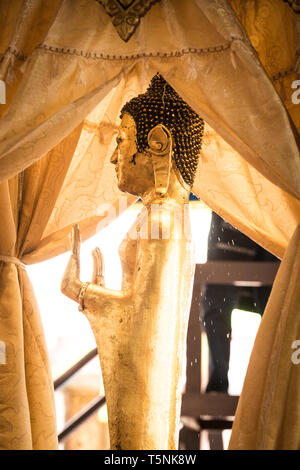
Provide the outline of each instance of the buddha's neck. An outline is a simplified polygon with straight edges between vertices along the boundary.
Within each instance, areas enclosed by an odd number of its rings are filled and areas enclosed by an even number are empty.
[[[149,206],[153,204],[164,204],[162,203],[170,204],[183,205],[189,203],[189,197],[190,191],[184,188],[180,183],[177,178],[175,172],[171,171],[169,184],[168,189],[166,194],[162,196],[155,191],[155,188],[152,188],[148,191],[141,195],[141,197],[145,206]]]

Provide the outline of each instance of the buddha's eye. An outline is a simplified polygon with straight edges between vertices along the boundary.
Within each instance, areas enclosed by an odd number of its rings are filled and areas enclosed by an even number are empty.
[[[117,137],[116,140],[117,145],[118,145],[124,140],[120,137]]]

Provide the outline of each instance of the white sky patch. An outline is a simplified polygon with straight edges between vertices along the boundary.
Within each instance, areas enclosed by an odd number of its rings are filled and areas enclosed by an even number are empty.
[[[6,345],[4,341],[0,340],[0,365],[5,365],[6,363]]]

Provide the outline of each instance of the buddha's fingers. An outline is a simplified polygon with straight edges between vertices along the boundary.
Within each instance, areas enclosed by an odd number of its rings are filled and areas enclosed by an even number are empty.
[[[72,255],[73,255],[79,258],[80,252],[80,248],[81,238],[78,224],[74,224],[72,228],[71,237],[71,247]]]
[[[78,225],[77,224],[72,227],[71,232],[69,236],[70,241],[71,255],[68,263],[65,270],[61,284],[61,289],[62,293],[73,300],[78,302],[78,298],[81,286],[80,275],[80,234]]]
[[[93,271],[92,282],[98,285],[103,286],[104,286],[104,261],[103,256],[99,248],[97,247],[92,251],[93,261]]]

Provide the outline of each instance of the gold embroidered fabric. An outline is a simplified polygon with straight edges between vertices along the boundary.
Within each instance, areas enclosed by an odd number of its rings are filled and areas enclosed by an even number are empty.
[[[224,218],[277,256],[283,257],[288,246],[295,256],[286,258],[284,276],[290,276],[300,255],[294,233],[300,221],[300,160],[294,127],[300,130],[299,105],[293,103],[291,83],[298,75],[293,71],[277,79],[271,78],[293,68],[296,62],[293,10],[281,0],[276,0],[277,9],[268,7],[276,1],[264,0],[232,2],[234,11],[227,0],[165,0],[152,6],[129,41],[125,42],[117,35],[110,18],[94,0],[65,0],[46,10],[39,47],[32,42],[25,22],[22,37],[27,38],[18,53],[28,57],[21,69],[15,64],[17,81],[7,85],[9,98],[0,122],[0,177],[1,185],[0,212],[6,231],[0,232],[0,254],[17,257],[27,264],[39,262],[68,250],[68,235],[71,225],[78,222],[83,239],[89,237],[134,200],[120,193],[116,185],[113,166],[109,161],[114,145],[120,110],[126,101],[144,91],[153,75],[159,72],[206,121],[202,152],[193,192]],[[0,401],[7,424],[5,430],[0,432],[0,448],[13,448],[15,435],[20,448],[55,448],[53,437],[47,438],[46,428],[55,429],[52,411],[48,413],[49,421],[34,417],[45,405],[37,399],[33,388],[27,390],[30,357],[35,354],[28,341],[23,322],[38,322],[38,312],[24,313],[21,300],[26,295],[28,305],[35,305],[32,292],[28,295],[25,281],[21,292],[15,264],[4,264],[1,270],[0,307],[5,305],[4,316],[0,317],[0,329],[12,352],[9,373],[17,369],[20,378],[18,388],[12,375],[4,374],[5,387],[0,387]],[[265,367],[252,382],[259,394],[257,400],[249,402],[246,387],[233,436],[240,434],[244,447],[257,448],[248,427],[255,430],[258,416],[262,418],[259,401],[263,393],[269,397],[270,383],[264,388]],[[275,305],[278,294],[285,295],[287,285],[281,283],[275,288],[269,316],[274,322],[263,322],[260,330],[266,344],[254,348],[269,360],[272,342],[279,324],[276,315],[284,315],[279,302],[277,311]],[[277,422],[265,420],[264,435],[275,429],[279,437],[263,445],[276,448],[288,440],[290,415],[283,412]],[[300,317],[296,300],[299,278],[289,289],[288,307],[294,319]],[[8,6],[15,25],[21,7],[18,1],[0,3],[0,22],[2,5]],[[283,321],[286,326],[279,341],[289,341],[284,332],[297,336],[296,324]],[[50,394],[40,360],[35,379]],[[15,182],[20,172],[24,172],[22,198]],[[3,55],[11,44],[0,35],[0,51]],[[275,407],[284,401],[283,389],[271,402]],[[286,438],[280,441],[279,423],[285,422]],[[296,371],[292,369],[286,379],[297,382]],[[22,342],[29,345],[25,360]],[[292,417],[299,427],[300,413]],[[38,345],[45,351],[42,338]],[[234,438],[233,447],[240,446]]]
[[[298,130],[300,129],[300,117],[299,106],[293,102],[292,95],[295,90],[292,86],[292,83],[299,78],[298,62],[300,50],[300,44],[299,42],[300,28],[298,32],[300,20],[296,15],[291,14],[291,11],[287,4],[278,4],[272,0],[254,1],[249,1],[231,0],[231,4],[238,17],[246,31],[248,36],[258,55],[259,59],[263,65],[266,72],[284,103]]]
[[[291,8],[292,8],[295,13],[300,13],[300,1],[298,0],[284,0],[284,2],[288,3]]]
[[[112,19],[112,23],[116,29],[121,39],[127,42],[135,31],[138,26],[140,22],[141,17],[143,17],[155,2],[160,0],[97,0],[104,8],[107,13]]]

